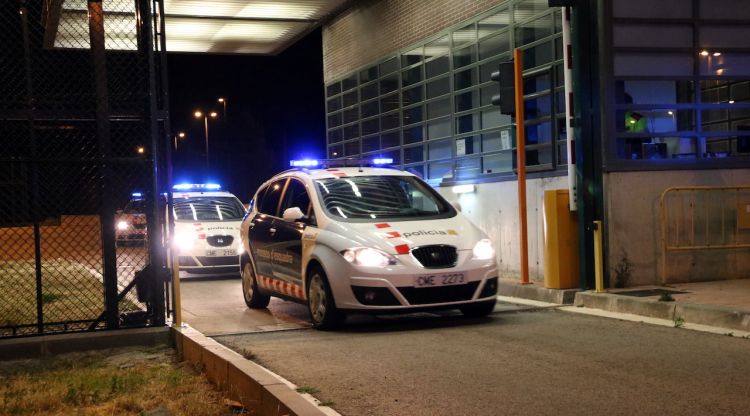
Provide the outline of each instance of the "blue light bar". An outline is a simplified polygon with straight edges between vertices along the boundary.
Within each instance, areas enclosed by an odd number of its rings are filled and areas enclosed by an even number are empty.
[[[318,161],[316,160],[308,159],[304,159],[302,160],[290,160],[290,166],[293,167],[314,167],[318,166]]]
[[[184,191],[193,191],[214,190],[220,190],[222,185],[212,183],[202,184],[190,184],[184,183],[180,184],[173,185],[173,190]]]
[[[130,195],[135,198],[139,198],[143,197],[143,194],[140,192],[134,192]]]
[[[373,165],[378,165],[391,164],[393,163],[393,159],[391,158],[376,158],[372,160]]]

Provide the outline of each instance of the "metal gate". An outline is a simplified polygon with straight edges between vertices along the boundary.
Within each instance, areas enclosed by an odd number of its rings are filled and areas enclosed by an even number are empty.
[[[163,251],[164,197],[167,124],[165,95],[161,0],[3,0],[0,4],[0,338],[5,337],[119,328],[125,326],[163,325],[165,321],[165,258]]]

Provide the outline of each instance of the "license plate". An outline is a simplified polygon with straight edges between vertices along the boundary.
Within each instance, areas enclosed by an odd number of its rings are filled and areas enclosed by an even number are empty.
[[[238,255],[235,249],[213,249],[211,250],[206,250],[206,256],[209,257],[234,256]]]
[[[450,274],[420,275],[415,278],[414,287],[419,288],[443,286],[453,285],[457,285],[465,283],[465,279],[463,273],[452,273]]]

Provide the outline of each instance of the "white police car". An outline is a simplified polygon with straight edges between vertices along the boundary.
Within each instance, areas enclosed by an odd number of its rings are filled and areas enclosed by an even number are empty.
[[[243,249],[239,236],[239,228],[246,209],[232,193],[222,191],[219,184],[178,184],[173,187],[175,229],[173,241],[173,246],[177,251],[180,270],[190,273],[216,274],[239,273],[239,255]]]
[[[115,216],[115,227],[116,241],[118,246],[123,246],[130,243],[145,244],[147,237],[147,230],[146,207],[142,193],[138,192],[131,193],[131,199],[122,210],[118,210]]]
[[[249,308],[265,308],[272,296],[307,304],[314,327],[322,329],[334,327],[341,322],[347,313],[358,312],[378,313],[405,312],[427,309],[460,309],[465,315],[482,316],[492,313],[496,300],[498,275],[494,249],[489,239],[440,195],[415,175],[395,169],[372,167],[344,167],[323,169],[299,169],[283,172],[262,185],[253,198],[252,205],[241,227],[241,239],[246,252],[241,255],[242,285],[245,300]],[[315,167],[316,162],[307,161],[308,167]]]

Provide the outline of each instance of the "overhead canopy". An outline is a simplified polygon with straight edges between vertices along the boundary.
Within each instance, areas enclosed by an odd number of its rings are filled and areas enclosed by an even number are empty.
[[[270,55],[277,54],[320,25],[323,20],[341,7],[345,0],[164,0],[166,46],[167,52],[185,52],[231,54],[255,54]],[[48,0],[45,17],[45,46],[57,48],[88,48],[89,38],[80,35],[88,28],[87,13],[87,0]],[[135,6],[136,0],[111,0],[103,2],[107,49],[132,50],[136,48],[135,27],[136,21]]]

